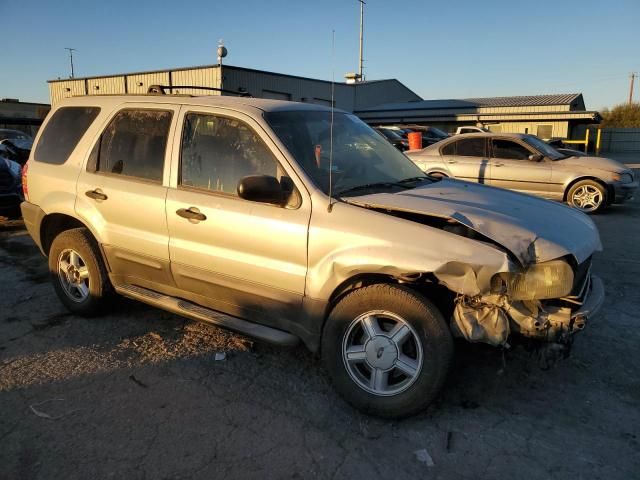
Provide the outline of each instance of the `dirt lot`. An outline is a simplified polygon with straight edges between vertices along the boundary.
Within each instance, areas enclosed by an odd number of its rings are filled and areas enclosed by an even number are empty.
[[[49,284],[46,263],[19,223],[0,225],[0,478],[130,478],[444,478],[449,479],[476,478],[595,478],[618,479],[640,478],[640,312],[640,246],[640,201],[595,217],[606,249],[595,260],[594,271],[604,279],[608,295],[603,317],[589,325],[576,341],[571,357],[548,371],[541,369],[538,355],[520,349],[506,353],[479,346],[457,344],[457,359],[450,379],[437,403],[419,416],[396,423],[364,417],[344,403],[331,388],[316,359],[303,349],[285,350],[252,343],[242,337],[122,299],[104,317],[88,320],[66,314]],[[429,453],[434,465],[426,461],[423,449]]]

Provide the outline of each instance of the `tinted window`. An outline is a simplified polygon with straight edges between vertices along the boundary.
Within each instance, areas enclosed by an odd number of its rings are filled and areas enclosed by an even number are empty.
[[[145,110],[125,110],[120,112],[115,116],[102,134],[95,164],[96,171],[133,177],[160,182],[162,181],[166,144],[171,121],[172,113],[167,111]],[[92,158],[89,165],[91,168]]]
[[[456,143],[458,142],[452,142],[442,148],[441,150],[441,154],[444,155],[455,155],[456,153]]]
[[[57,110],[49,121],[37,144],[34,156],[35,161],[43,162],[53,164],[63,164],[72,152],[81,138],[99,113],[100,109],[96,107],[64,107]]]
[[[526,160],[532,153],[525,147],[513,141],[510,140],[492,139],[493,157],[497,158],[519,160]]]
[[[261,139],[244,123],[234,119],[203,114],[187,114],[183,131],[181,153],[181,185],[230,194],[237,195],[237,185],[243,177],[253,175],[267,175],[278,177],[278,164],[271,152]]]
[[[469,138],[467,139],[462,139],[457,142],[457,146],[456,148],[458,156],[462,156],[485,157],[485,138]]]

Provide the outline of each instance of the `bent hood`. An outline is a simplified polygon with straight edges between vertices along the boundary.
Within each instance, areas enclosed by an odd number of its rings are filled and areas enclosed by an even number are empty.
[[[587,259],[593,252],[602,249],[598,231],[595,225],[588,216],[565,205],[502,189],[455,180],[445,179],[425,186],[396,193],[381,193],[345,198],[347,202],[361,207],[401,211],[454,220],[485,236],[506,248],[524,265],[548,261],[570,254],[580,263]]]
[[[629,170],[626,166],[615,160],[603,157],[581,156],[573,156],[558,160],[553,163],[560,165],[584,167],[603,170],[617,173]]]

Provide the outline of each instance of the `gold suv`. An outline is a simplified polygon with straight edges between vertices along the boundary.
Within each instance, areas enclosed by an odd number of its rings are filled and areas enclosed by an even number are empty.
[[[452,336],[499,346],[520,337],[565,346],[599,309],[604,299],[602,282],[590,272],[592,254],[602,248],[597,229],[585,214],[562,205],[500,189],[426,176],[415,164],[352,114],[310,104],[225,96],[148,96],[91,96],[68,99],[52,109],[38,135],[23,177],[25,196],[22,211],[29,233],[48,259],[53,284],[61,301],[75,314],[94,315],[105,311],[114,292],[184,316],[281,345],[292,345],[300,341],[319,354],[336,387],[350,403],[371,414],[392,417],[411,415],[432,402],[444,380],[453,355]]]

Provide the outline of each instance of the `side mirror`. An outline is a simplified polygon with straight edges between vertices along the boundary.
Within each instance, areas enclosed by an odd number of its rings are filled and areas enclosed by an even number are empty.
[[[255,175],[243,177],[238,184],[237,189],[238,196],[246,200],[258,202],[282,205],[285,200],[285,193],[281,185],[275,177],[266,175]]]
[[[529,161],[535,162],[539,162],[543,160],[544,156],[540,154],[532,154],[528,156]]]

